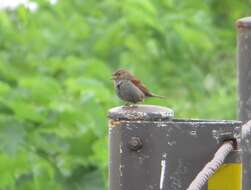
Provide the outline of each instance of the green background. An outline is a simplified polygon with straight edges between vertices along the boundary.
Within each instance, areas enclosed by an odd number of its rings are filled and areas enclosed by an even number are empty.
[[[235,63],[236,37],[235,20],[250,13],[250,3],[246,0],[241,1],[233,0],[101,0],[61,0],[54,6],[47,1],[42,0],[36,1],[39,6],[37,11],[31,12],[22,6],[13,11],[0,11],[0,175],[0,190],[98,190],[107,189],[107,109],[122,104],[115,95],[111,75],[117,68],[127,68],[141,79],[154,93],[169,97],[165,99],[149,99],[145,103],[166,106],[175,110],[176,117],[189,118],[236,119],[236,67]]]

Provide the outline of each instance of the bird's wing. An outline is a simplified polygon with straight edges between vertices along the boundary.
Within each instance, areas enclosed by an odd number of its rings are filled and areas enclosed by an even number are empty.
[[[142,91],[146,97],[151,97],[154,95],[139,81],[141,80],[139,80],[134,77],[134,78],[131,79],[132,83]]]

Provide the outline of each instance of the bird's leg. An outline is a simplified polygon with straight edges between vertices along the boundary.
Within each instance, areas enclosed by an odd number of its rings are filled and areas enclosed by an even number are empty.
[[[135,108],[138,107],[137,103],[132,103],[128,106],[131,108]]]
[[[137,104],[131,104],[130,107],[132,108],[136,108],[137,106]]]
[[[129,102],[125,102],[125,105],[122,107],[127,108],[132,108],[137,107],[137,105]]]
[[[125,102],[125,105],[122,107],[130,107],[131,105],[131,103],[129,102]]]
[[[138,102],[140,103],[144,103],[144,99],[143,97],[141,101]]]

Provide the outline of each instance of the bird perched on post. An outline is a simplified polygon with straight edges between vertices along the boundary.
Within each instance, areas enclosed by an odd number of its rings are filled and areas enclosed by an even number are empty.
[[[112,79],[114,80],[114,84],[116,92],[119,98],[126,102],[126,105],[135,104],[139,102],[144,102],[142,101],[146,98],[153,97],[161,98],[165,98],[166,97],[159,96],[152,93],[143,85],[141,81],[134,76],[129,72],[127,70],[121,69],[112,74]]]

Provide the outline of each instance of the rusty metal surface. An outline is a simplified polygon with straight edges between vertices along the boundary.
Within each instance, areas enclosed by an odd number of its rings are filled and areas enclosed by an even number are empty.
[[[129,120],[148,121],[152,121],[169,120],[173,118],[174,117],[174,113],[171,109],[164,107],[152,105],[135,105],[130,107],[126,106],[116,107],[110,110],[109,109],[108,117],[113,120]]]
[[[239,138],[239,133],[241,122],[237,121],[214,121],[192,120],[174,120],[170,121],[149,122],[127,121],[123,121],[114,123],[115,126],[111,127],[109,136],[110,142],[110,190],[172,190],[185,190],[197,174],[203,167],[213,156],[216,151],[223,142],[228,139]],[[132,137],[138,137],[142,142],[142,147],[136,151],[127,146]],[[229,155],[226,162],[239,162],[239,152],[238,150]],[[205,186],[203,190],[207,189]]]

